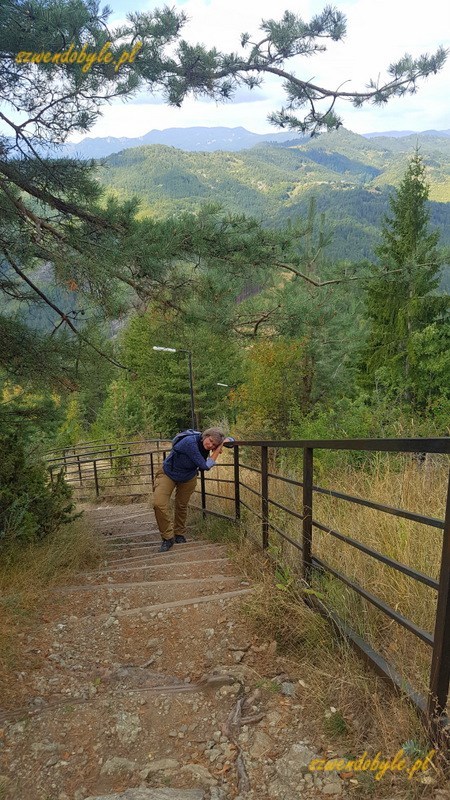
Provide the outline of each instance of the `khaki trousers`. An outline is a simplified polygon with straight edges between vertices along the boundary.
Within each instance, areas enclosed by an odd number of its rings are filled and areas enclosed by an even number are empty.
[[[189,500],[195,489],[197,479],[197,475],[185,482],[176,482],[167,476],[161,468],[156,474],[153,496],[153,506],[158,527],[163,539],[170,539],[179,534],[185,535],[186,530],[185,526]],[[171,496],[175,488],[175,509],[174,522],[172,522],[169,505]]]

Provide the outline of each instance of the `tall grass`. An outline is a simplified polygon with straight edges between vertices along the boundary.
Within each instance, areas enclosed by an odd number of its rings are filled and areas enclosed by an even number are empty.
[[[23,643],[26,633],[32,626],[47,598],[47,591],[49,587],[69,582],[77,571],[94,567],[101,559],[105,548],[99,536],[92,531],[82,519],[78,519],[39,541],[20,547],[16,545],[2,551],[2,561],[0,565],[0,699],[7,704],[15,679],[14,674],[26,657],[23,652]]]
[[[321,472],[319,486],[432,517],[443,519],[448,479],[448,466],[445,458],[429,457],[421,464],[411,456],[381,454],[359,467],[352,465]],[[315,492],[313,500],[313,519],[435,579],[439,577],[443,530]],[[431,654],[431,648],[384,614],[353,590],[327,572],[315,570],[312,577],[312,588],[358,633],[387,659],[416,689],[425,694],[428,689]],[[437,592],[326,533],[313,528],[313,554],[382,600],[421,628],[433,635],[436,610]],[[261,514],[261,501],[250,489],[260,491],[260,475],[242,467],[241,480],[251,489],[241,488],[241,497],[256,513],[242,509],[243,526],[251,537],[261,544],[261,522],[255,514]],[[268,547],[286,573],[296,577],[300,575],[301,553],[271,528]],[[302,488],[269,478],[269,497],[298,513],[302,513]],[[300,544],[302,521],[269,504],[269,521]],[[229,496],[233,493],[233,484],[216,484],[213,491]],[[215,501],[217,509],[232,515],[234,511],[231,501]],[[301,474],[291,466],[288,471],[285,464],[283,472],[285,477],[301,480]],[[219,476],[230,478],[231,468],[223,467]],[[274,463],[269,471],[282,474]],[[214,501],[208,497],[208,508],[214,508]]]
[[[328,622],[302,602],[302,585],[299,581],[301,553],[271,530],[268,554],[254,546],[262,542],[260,518],[243,508],[238,542],[229,523],[211,517],[199,525],[207,536],[228,542],[237,566],[257,587],[244,604],[244,612],[263,639],[277,641],[278,665],[297,684],[297,702],[301,705],[302,730],[308,732],[308,738],[325,753],[356,757],[365,752],[391,757],[403,747],[406,753],[429,751],[428,735],[412,706],[364,664],[347,642],[335,638]],[[351,466],[321,477],[321,486],[438,518],[443,516],[448,476],[447,463],[437,458],[420,466],[408,456],[389,463],[388,459],[375,460],[363,470]],[[443,531],[315,493],[313,518],[437,579],[438,575]],[[427,692],[431,651],[412,635],[376,610],[336,579],[315,573],[312,584],[315,591],[407,677],[419,691]],[[314,529],[313,552],[426,629],[433,632],[437,593],[323,533]],[[364,773],[358,777],[358,797],[423,798],[430,796],[431,785],[399,775],[386,776],[380,784]],[[302,489],[270,478],[268,495],[289,508],[302,512]],[[300,544],[302,522],[271,506],[270,520]],[[442,752],[425,780],[448,791],[448,755]],[[233,515],[233,502],[207,497],[208,509]],[[232,498],[233,484],[218,484],[219,470],[207,488]],[[261,499],[241,486],[242,499],[261,515]],[[260,475],[243,469],[240,480],[260,492]],[[223,467],[219,474],[230,479],[231,469]],[[271,664],[263,676],[269,679],[276,667]],[[302,478],[291,470],[289,478]]]
[[[239,570],[252,582],[254,590],[242,604],[243,621],[251,626],[264,642],[277,642],[276,657],[261,656],[254,674],[260,677],[261,685],[277,686],[273,679],[281,671],[296,687],[295,702],[301,713],[301,728],[298,732],[298,738],[306,737],[318,751],[331,757],[337,754],[355,759],[365,751],[373,757],[378,752],[390,758],[401,749],[426,753],[430,748],[426,732],[412,706],[366,667],[347,643],[334,637],[326,619],[314,612],[303,602],[290,579],[292,574],[288,567],[275,566],[263,551],[257,551],[248,537],[248,523],[238,527],[214,517],[201,521],[196,511],[196,530],[212,541],[228,544],[230,554]],[[358,785],[352,787],[360,798],[418,799],[429,796],[430,786],[417,780],[412,782],[403,774],[385,776],[381,783],[374,780],[373,775],[357,774]],[[427,777],[431,776],[434,787],[447,786],[445,753],[435,763]],[[271,545],[270,556],[274,556],[275,548]]]

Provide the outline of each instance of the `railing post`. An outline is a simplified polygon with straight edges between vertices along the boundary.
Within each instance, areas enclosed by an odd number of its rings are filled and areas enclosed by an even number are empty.
[[[49,468],[50,474],[50,478],[52,486],[54,484],[54,480],[53,471],[54,467],[52,466],[50,466]]]
[[[302,534],[303,576],[304,580],[309,581],[312,567],[312,558],[311,554],[312,546],[312,514],[313,492],[313,449],[305,446],[303,457],[303,517]]]
[[[77,456],[78,471],[79,479],[79,485],[82,486],[82,475],[80,459],[80,455],[78,453]]]
[[[150,465],[151,475],[152,487],[154,490],[154,470],[153,453],[154,452],[150,451]]]
[[[268,492],[268,446],[261,446],[261,496],[262,506],[261,504],[262,512],[262,543],[263,549],[267,549],[269,542],[269,524],[268,519],[269,515]]]
[[[202,470],[200,471],[201,493],[201,500],[202,516],[204,520],[206,517],[206,493],[205,478],[204,471]]]
[[[111,470],[113,466],[112,449],[112,444],[110,444],[109,447],[110,464]]]
[[[240,480],[239,457],[239,447],[235,446],[233,449],[234,465],[234,482],[235,504],[235,521],[240,520]]]
[[[434,642],[431,669],[430,688],[427,711],[429,720],[433,727],[437,725],[441,716],[445,713],[450,679],[450,472],[449,479],[444,527],[437,607],[434,636]]]
[[[99,485],[98,478],[97,465],[97,461],[94,459],[93,461],[94,475],[96,494],[97,498],[99,495]]]

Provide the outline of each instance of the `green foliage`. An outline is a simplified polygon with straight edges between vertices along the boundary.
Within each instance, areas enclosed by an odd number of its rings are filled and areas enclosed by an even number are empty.
[[[232,416],[228,394],[224,388],[217,386],[218,381],[234,387],[240,379],[240,356],[237,343],[232,336],[220,335],[207,322],[178,318],[172,312],[166,315],[150,310],[145,314],[133,317],[123,335],[121,345],[121,357],[129,367],[129,375],[118,379],[110,384],[105,402],[92,429],[93,435],[118,439],[137,434],[173,436],[177,431],[191,426],[188,361],[185,353],[154,352],[153,345],[179,348],[192,351],[195,403],[199,426],[204,428],[213,423],[223,421]]]
[[[330,710],[325,712],[324,728],[328,735],[333,738],[345,735],[348,731],[348,725],[341,711],[331,706]]]
[[[302,270],[305,265],[301,230],[271,231],[242,215],[242,208],[263,219],[271,216],[277,224],[305,213],[318,179],[352,189],[355,208],[369,180],[380,180],[380,165],[344,155],[330,159],[318,145],[305,152],[253,153],[247,165],[241,157],[230,157],[228,173],[220,176],[194,174],[187,163],[174,165],[173,153],[160,149],[161,160],[152,174],[161,208],[149,217],[130,194],[142,189],[142,153],[126,155],[131,169],[126,187],[112,181],[113,193],[106,198],[90,164],[57,158],[57,147],[70,133],[90,130],[104,103],[115,97],[129,98],[136,90],[162,90],[170,104],[179,105],[188,94],[226,100],[240,86],[257,87],[266,71],[284,74],[288,106],[276,116],[281,125],[314,132],[341,126],[333,107],[336,98],[381,102],[417,89],[417,80],[441,69],[447,54],[442,50],[415,60],[408,56],[390,67],[386,85],[371,83],[365,92],[317,90],[289,71],[289,58],[321,52],[324,40],[340,41],[345,33],[345,17],[330,6],[307,23],[289,11],[278,20],[263,20],[264,38],[255,43],[248,34],[243,36],[244,57],[181,40],[185,15],[168,8],[129,15],[124,26],[110,31],[106,26],[109,10],[100,11],[96,0],[37,0],[31,4],[15,0],[4,4],[0,25],[2,116],[11,136],[1,136],[0,191],[0,291],[5,302],[0,316],[1,368],[11,381],[29,393],[27,403],[0,410],[0,435],[3,447],[0,498],[3,540],[20,540],[43,537],[71,515],[68,491],[60,477],[50,486],[34,446],[40,438],[35,416],[45,403],[30,400],[35,390],[58,390],[65,421],[60,430],[60,443],[73,444],[95,422],[96,430],[121,439],[138,432],[172,433],[190,423],[186,357],[152,352],[153,343],[192,351],[197,408],[202,426],[233,415],[228,396],[216,387],[218,380],[229,385],[241,400],[244,424],[289,436],[301,410],[302,419],[312,414],[318,402],[330,399],[329,380],[352,355],[351,348],[338,348],[329,356],[325,334],[334,333],[330,302],[325,300],[322,316],[308,311],[306,294],[288,288],[278,269]],[[416,390],[417,403],[438,402],[438,391],[447,363],[440,353],[444,343],[435,315],[427,315],[424,326],[415,326],[411,361],[429,365]],[[83,71],[82,63],[27,63],[18,52],[58,52],[72,46],[98,52],[108,41],[114,59],[137,40],[141,45],[138,59],[118,70],[105,61]],[[136,306],[149,308],[149,313],[132,319],[120,345],[118,362],[110,328],[96,319],[121,321]],[[280,339],[263,346],[256,340],[250,359],[237,344],[234,332],[255,338],[263,331]],[[231,213],[193,207],[192,197],[230,199]],[[171,196],[176,199],[179,216],[161,221]],[[334,394],[344,392],[343,374],[353,375],[346,366],[335,383]],[[307,275],[315,282],[317,265],[314,256]],[[342,296],[336,319],[346,325]],[[349,240],[352,235],[341,216],[337,222]],[[293,116],[300,108],[306,115],[298,120]],[[48,158],[50,141],[56,158]],[[423,309],[412,309],[418,320]],[[286,206],[279,212],[280,196]],[[112,368],[126,368],[113,375]]]
[[[278,339],[274,341],[257,341],[248,351],[244,370],[245,381],[237,393],[236,401],[239,411],[239,429],[245,431],[246,439],[251,436],[256,438],[287,437],[291,429],[292,411],[298,405],[303,406],[309,403],[308,390],[308,368],[306,351],[303,341],[284,339]]]
[[[362,358],[363,380],[367,386],[376,386],[390,396],[411,403],[416,408],[424,409],[435,399],[448,394],[450,328],[449,323],[449,302],[447,297],[437,295],[442,258],[437,249],[439,235],[437,231],[429,232],[429,212],[427,208],[428,187],[425,181],[425,167],[417,151],[412,158],[403,181],[391,201],[392,217],[386,220],[382,233],[382,242],[377,251],[381,265],[373,268],[373,278],[367,290],[367,308],[370,321],[369,337]]]
[[[71,492],[60,474],[55,475],[53,484],[49,479],[49,475],[43,462],[36,450],[37,427],[45,421],[45,417],[54,411],[54,405],[36,398],[34,404],[24,405],[12,397],[0,406],[0,441],[2,453],[0,464],[0,548],[5,549],[40,539],[57,530],[60,525],[73,519],[71,513],[73,506],[71,500]]]
[[[108,157],[99,168],[98,176],[103,186],[127,198],[137,195],[142,202],[141,214],[162,221],[169,215],[200,209],[203,203],[220,200],[222,208],[228,213],[249,215],[277,228],[307,215],[311,199],[315,199],[318,214],[325,214],[330,237],[327,253],[329,258],[351,261],[373,258],[376,245],[380,242],[380,227],[383,216],[388,212],[390,187],[399,185],[416,141],[416,137],[368,139],[342,129],[313,140],[306,140],[294,146],[276,146],[265,144],[241,152],[186,152],[160,145],[137,147]],[[450,188],[445,195],[445,188],[450,181],[450,137],[427,137],[420,134],[419,141],[430,179],[433,200],[450,200]],[[440,229],[443,243],[450,243],[450,208],[445,202],[431,202],[430,207],[432,225]]]
[[[73,394],[68,399],[66,404],[64,421],[59,429],[56,441],[57,447],[67,447],[81,441],[85,438],[85,430],[83,426],[83,420],[81,412],[79,395]]]

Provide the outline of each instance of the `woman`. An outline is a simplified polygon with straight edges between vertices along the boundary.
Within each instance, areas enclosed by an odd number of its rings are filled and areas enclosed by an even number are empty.
[[[209,428],[202,433],[195,431],[187,431],[179,434],[174,438],[172,450],[164,461],[161,469],[156,473],[153,499],[153,503],[157,524],[163,540],[158,552],[167,552],[176,543],[185,543],[186,521],[189,500],[196,487],[198,470],[205,471],[215,466],[218,457],[222,451],[223,445],[235,441],[230,437],[226,437],[221,428]],[[169,506],[170,497],[175,489],[175,510],[173,523],[170,513]]]

